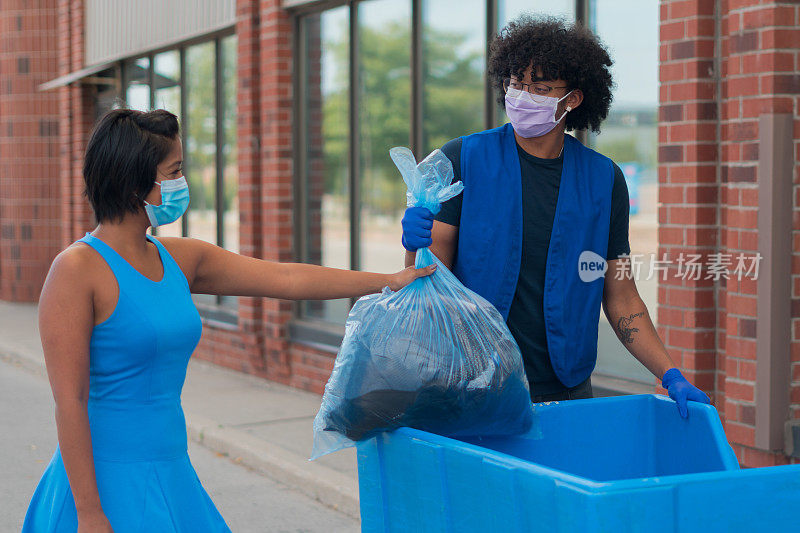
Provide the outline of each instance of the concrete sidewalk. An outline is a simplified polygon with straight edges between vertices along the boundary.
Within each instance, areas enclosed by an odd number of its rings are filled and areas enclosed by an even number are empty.
[[[357,468],[354,448],[348,449],[312,462],[308,461],[312,445],[312,422],[321,402],[319,396],[197,361],[191,360],[182,396],[189,438],[244,465],[264,474],[354,518],[359,519]],[[38,330],[37,309],[35,304],[20,304],[0,301],[0,361],[22,367],[46,379],[46,373]]]

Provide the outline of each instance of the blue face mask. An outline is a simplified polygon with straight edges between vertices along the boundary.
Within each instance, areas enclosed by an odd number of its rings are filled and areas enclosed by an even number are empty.
[[[161,187],[161,194],[162,200],[160,205],[153,205],[145,201],[145,209],[152,227],[156,227],[174,222],[182,216],[188,208],[190,200],[188,184],[184,176],[177,179],[166,180],[155,183]]]

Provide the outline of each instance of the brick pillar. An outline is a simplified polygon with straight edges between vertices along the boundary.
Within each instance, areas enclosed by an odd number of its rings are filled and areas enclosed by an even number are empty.
[[[258,0],[236,0],[237,65],[237,161],[239,181],[238,196],[240,224],[239,246],[241,255],[259,258],[264,257],[262,223],[262,184],[264,173],[261,147],[263,143],[262,134],[261,92],[262,74],[260,63],[261,52],[261,23]],[[267,377],[264,310],[264,298],[239,297],[238,322],[236,327],[221,327],[210,321],[204,325],[203,336],[194,356],[217,364],[262,377]]]
[[[94,120],[93,87],[86,87],[77,82],[58,89],[59,107],[59,129],[61,148],[60,153],[61,239],[60,246],[64,248],[93,229],[95,225],[90,205],[84,195],[83,164],[85,149]],[[58,0],[58,75],[64,75],[84,68],[84,0]]]
[[[240,235],[240,249],[242,254],[251,257],[263,257],[263,246],[261,214],[262,179],[260,149],[261,142],[260,89],[260,55],[259,4],[253,0],[237,0],[237,111],[238,158]],[[239,301],[239,324],[247,351],[250,367],[247,371],[265,376],[263,317],[264,299],[241,297]]]
[[[288,14],[280,8],[279,0],[237,0],[237,119],[240,231],[240,250],[243,255],[269,260],[286,262],[294,260],[292,215],[293,205],[292,142],[292,26]],[[292,316],[292,303],[270,299],[240,297],[237,328],[221,327],[207,322],[195,356],[230,368],[289,384],[291,380],[288,345],[288,322]]]
[[[284,262],[296,259],[293,248],[293,213],[294,205],[293,182],[292,107],[292,42],[293,28],[287,12],[281,8],[281,0],[260,0],[260,55],[261,181],[261,235],[263,246],[261,258]],[[288,323],[292,316],[292,302],[277,300],[264,300],[265,353],[268,378],[286,382],[290,379],[291,373],[288,345]]]
[[[726,433],[742,465],[765,466],[793,461],[782,452],[757,449],[756,442],[758,383],[790,388],[791,402],[787,415],[800,420],[800,291],[800,192],[797,187],[800,131],[800,66],[796,43],[800,43],[800,5],[752,0],[732,2],[707,0],[666,0],[661,3],[660,106],[659,148],[660,250],[676,263],[681,252],[700,254],[703,270],[700,281],[687,281],[678,276],[676,267],[659,289],[659,330],[675,360],[696,384],[711,394],[722,417]],[[759,242],[759,186],[785,176],[759,176],[759,154],[764,133],[759,131],[759,119],[768,113],[793,116],[793,186],[792,331],[784,332],[791,337],[791,384],[756,377],[763,345],[759,346],[758,284],[752,275],[740,277],[734,272],[739,255],[752,259],[764,245]],[[729,270],[715,281],[706,267],[716,259]]]
[[[321,16],[309,16],[305,22],[305,54],[306,70],[302,81],[305,85],[306,101],[298,103],[305,108],[307,120],[304,131],[307,139],[302,148],[305,152],[306,169],[301,173],[306,181],[305,198],[297,199],[305,202],[307,217],[305,232],[306,245],[305,262],[321,265],[323,257],[323,237],[322,233],[323,215],[323,199],[325,192],[325,174],[334,170],[326,168],[323,128],[324,120],[324,105],[322,71],[322,37]],[[309,301],[305,303],[308,312],[320,313],[324,308],[324,301]]]
[[[677,264],[681,257],[688,260],[694,253],[704,258],[715,251],[719,239],[717,201],[719,194],[717,162],[717,115],[715,65],[715,2],[711,0],[662,1],[660,8],[660,57],[659,194],[659,260],[666,255],[673,265],[666,280],[659,281],[658,302],[658,330],[673,360],[684,372],[687,378],[718,401],[724,393],[724,381],[718,375],[719,368],[717,358],[715,281],[679,275]]]
[[[758,213],[759,207],[758,188],[760,180],[772,178],[759,175],[759,150],[760,146],[759,117],[764,114],[793,113],[797,125],[800,81],[797,71],[797,47],[800,42],[798,6],[751,0],[730,3],[728,11],[721,14],[722,71],[721,114],[721,223],[724,231],[719,250],[735,258],[741,254],[753,257],[759,250]],[[725,365],[725,400],[726,432],[741,462],[748,466],[765,466],[789,462],[785,455],[756,449],[755,441],[757,325],[757,281],[749,277],[739,280],[733,275],[719,289],[720,312],[719,333]],[[795,384],[794,411],[796,417],[800,390]],[[794,273],[800,273],[800,263],[795,261]],[[800,126],[795,126],[795,140],[800,136]],[[795,363],[795,380],[800,377]],[[800,296],[796,283],[794,297]],[[795,231],[800,220],[795,216]]]
[[[0,300],[36,302],[52,259],[58,251],[59,236],[58,171],[58,100],[56,94],[39,92],[36,86],[57,77],[56,14],[56,0],[41,0],[36,8],[26,7],[26,2],[16,0],[3,2],[0,8],[0,74],[0,211]]]

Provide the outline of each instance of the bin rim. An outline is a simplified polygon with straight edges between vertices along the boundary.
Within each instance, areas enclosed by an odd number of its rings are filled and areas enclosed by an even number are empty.
[[[686,474],[677,474],[603,481],[596,480],[530,461],[520,459],[512,455],[460,440],[455,437],[447,437],[408,427],[402,427],[392,432],[419,441],[438,446],[450,446],[457,441],[461,452],[510,467],[523,469],[538,474],[544,474],[565,483],[578,486],[585,490],[593,492],[638,489],[670,485],[681,482],[700,482],[733,475],[740,475],[746,471],[750,475],[751,470],[741,470],[733,450],[729,448],[730,453],[722,456],[724,470]],[[559,404],[575,405],[581,402],[612,403],[647,400],[653,402],[676,403],[667,396],[655,394],[641,394],[578,400],[572,400],[568,402],[550,402],[533,404],[535,409],[553,409]],[[707,418],[714,438],[727,442],[717,410],[713,405],[690,402],[688,406],[690,419],[693,415]],[[795,470],[800,471],[800,464],[784,466],[796,466]],[[382,434],[372,438],[384,438]],[[676,408],[675,416],[679,416]]]

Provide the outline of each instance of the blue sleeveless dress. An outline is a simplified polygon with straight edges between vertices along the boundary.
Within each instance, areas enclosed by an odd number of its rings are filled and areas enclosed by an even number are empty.
[[[188,457],[186,428],[180,398],[189,359],[201,336],[202,322],[191,297],[188,283],[180,268],[161,243],[151,236],[146,237],[157,246],[163,267],[163,278],[156,283],[140,273],[104,242],[88,233],[79,241],[88,244],[104,258],[115,275],[119,288],[118,302],[111,316],[93,328],[90,346],[90,394],[88,410],[97,483],[102,508],[116,533],[153,531],[164,532],[209,532],[230,531],[200,482]],[[60,452],[57,448],[34,493],[23,526],[23,533],[76,532],[77,513]]]

